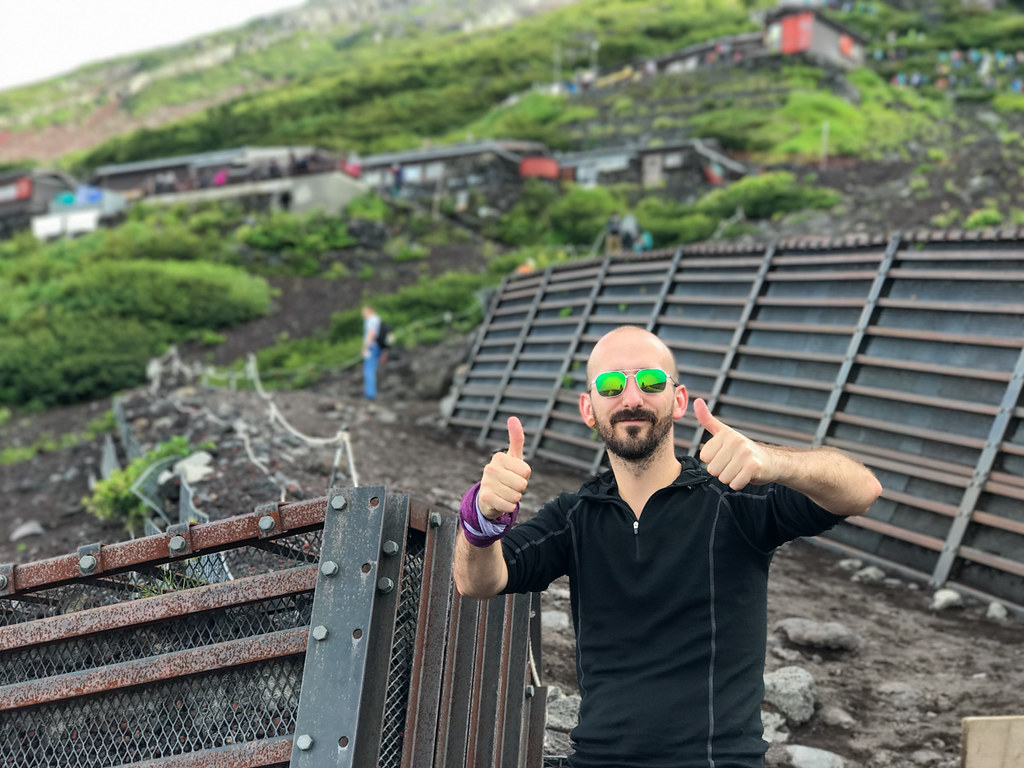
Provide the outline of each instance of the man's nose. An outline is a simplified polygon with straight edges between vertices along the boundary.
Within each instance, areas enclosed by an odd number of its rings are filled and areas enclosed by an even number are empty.
[[[621,401],[624,406],[629,407],[633,407],[644,403],[644,394],[640,389],[636,381],[635,375],[631,376],[627,376],[625,388],[621,396]]]

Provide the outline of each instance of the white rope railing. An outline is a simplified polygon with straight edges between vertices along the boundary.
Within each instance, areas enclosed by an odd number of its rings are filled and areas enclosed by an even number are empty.
[[[243,370],[221,369],[196,363],[193,367],[182,361],[176,347],[171,346],[165,354],[150,361],[147,370],[150,393],[155,395],[168,375],[182,377],[189,381],[199,380],[206,387],[215,381],[225,383],[231,391],[237,391],[239,378],[243,378],[266,404],[269,433],[267,457],[262,460],[257,456],[253,444],[256,428],[239,418],[232,426],[240,436],[248,460],[267,477],[281,491],[281,502],[286,500],[287,488],[277,481],[272,470],[274,431],[277,425],[296,439],[310,446],[323,447],[334,446],[334,454],[328,487],[333,487],[344,451],[348,473],[353,486],[359,485],[349,433],[346,427],[342,427],[332,437],[314,437],[301,432],[287,420],[263,384],[255,354],[248,354]],[[473,309],[457,313],[447,311],[431,317],[420,319],[394,330],[394,339],[413,337],[419,332],[439,325],[450,328],[455,322],[473,317]],[[306,370],[345,370],[361,363],[361,356],[357,356],[336,366],[326,367],[308,366]],[[223,426],[225,421],[204,407],[203,416]],[[184,406],[172,397],[169,402],[180,412],[190,412],[196,410]]]

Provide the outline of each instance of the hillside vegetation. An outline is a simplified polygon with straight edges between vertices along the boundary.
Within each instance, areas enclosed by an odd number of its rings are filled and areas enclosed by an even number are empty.
[[[686,45],[758,28],[759,3],[722,1],[582,0],[509,26],[471,33],[424,24],[406,25],[383,44],[371,25],[339,24],[318,31],[261,24],[218,41],[257,31],[266,44],[239,58],[195,72],[171,73],[123,100],[123,110],[146,111],[146,103],[181,102],[238,83],[239,72],[261,70],[262,91],[222,103],[190,118],[111,139],[63,161],[81,173],[102,164],[252,144],[303,143],[364,152],[489,136],[540,139],[555,148],[574,149],[695,137],[712,139],[762,172],[694,199],[679,200],[631,185],[592,189],[527,182],[508,209],[484,219],[457,215],[450,199],[442,200],[442,220],[368,195],[339,217],[247,213],[230,206],[158,211],[137,207],[124,225],[68,242],[43,245],[26,236],[0,244],[0,405],[41,407],[96,398],[143,381],[146,361],[172,343],[193,340],[215,347],[224,328],[275,310],[268,278],[299,275],[352,282],[398,325],[410,325],[453,309],[470,324],[479,313],[478,293],[520,263],[537,267],[586,254],[610,213],[631,210],[660,247],[718,237],[771,236],[815,223],[830,232],[900,223],[979,227],[1024,223],[1024,97],[1012,89],[1024,66],[995,68],[984,80],[974,67],[954,86],[935,79],[954,47],[1015,53],[1024,35],[1020,15],[1010,10],[976,13],[951,0],[904,11],[881,3],[857,3],[835,17],[871,38],[869,66],[847,74],[793,58],[706,67],[683,75],[633,78],[625,68]],[[358,307],[336,314],[328,333],[315,339],[267,339],[260,362],[293,385],[307,382],[325,367],[358,357]],[[626,73],[608,85],[567,97],[536,86],[550,81],[555,50],[565,77],[597,60],[603,70]],[[0,94],[0,116],[31,107],[33,88]],[[457,272],[442,277],[429,267],[444,249],[466,253]],[[829,153],[844,171],[817,167],[823,125],[829,125]],[[149,68],[169,68],[181,55],[155,51]],[[899,84],[902,73],[930,72],[912,88]],[[373,246],[352,233],[369,227],[381,236]],[[287,85],[266,88],[276,72]]]
[[[719,36],[757,30],[764,2],[585,0],[501,28],[470,33],[411,25],[383,44],[368,26],[339,25],[320,30],[271,31],[260,26],[262,45],[203,70],[165,77],[122,99],[121,109],[136,113],[224,93],[256,76],[261,83],[281,83],[224,102],[186,119],[114,138],[64,161],[81,173],[102,164],[251,144],[310,144],[365,153],[419,146],[424,140],[451,141],[483,136],[534,138],[565,148],[593,145],[596,136],[562,129],[584,123],[614,107],[620,113],[650,110],[678,135],[718,136],[733,150],[764,153],[769,159],[800,155],[817,144],[822,119],[832,120],[834,152],[851,156],[877,156],[910,139],[935,143],[944,139],[940,125],[950,118],[955,104],[985,102],[1000,113],[1024,112],[1024,97],[1007,87],[1022,72],[994,67],[991,86],[983,86],[981,77],[965,78],[956,89],[936,86],[942,61],[952,50],[1016,53],[1024,39],[1024,16],[1012,9],[973,13],[956,0],[925,4],[920,11],[899,10],[880,2],[854,4],[849,12],[829,11],[838,20],[868,37],[869,66],[849,78],[814,67],[798,67],[779,75],[736,66],[709,83],[705,78],[670,78],[606,95],[614,101],[538,96],[507,109],[501,103],[553,78],[555,54],[566,77],[596,61],[604,73]],[[0,114],[31,110],[32,89],[0,94]],[[914,89],[891,87],[891,78],[921,72],[929,81]],[[774,102],[756,106],[744,95],[776,93]],[[689,117],[673,111],[673,100],[697,107]],[[166,54],[156,55],[152,66],[167,68]]]

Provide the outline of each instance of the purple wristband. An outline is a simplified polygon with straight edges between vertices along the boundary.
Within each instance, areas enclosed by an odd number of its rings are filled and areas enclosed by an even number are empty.
[[[512,512],[506,513],[490,522],[503,528],[500,533],[493,535],[485,535],[479,529],[479,515],[477,507],[477,497],[480,486],[479,481],[468,490],[462,499],[459,517],[464,536],[471,545],[478,547],[486,547],[501,539],[511,528],[517,518],[519,510],[518,503]]]

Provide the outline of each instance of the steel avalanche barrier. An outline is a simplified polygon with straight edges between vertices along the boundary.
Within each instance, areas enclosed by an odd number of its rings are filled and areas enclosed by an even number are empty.
[[[209,523],[171,525],[162,533],[120,543],[86,545],[73,554],[25,564],[0,565],[0,766],[7,768],[104,768],[129,765],[150,768],[365,767],[542,766],[546,689],[539,681],[540,628],[538,596],[520,595],[481,601],[461,597],[452,587],[451,566],[457,517],[377,487],[336,488],[319,500],[265,505],[248,514]],[[234,579],[202,572],[203,562],[227,562]]]
[[[999,232],[917,232],[893,236],[810,237],[770,244],[705,243],[640,256],[622,253],[508,277],[492,300],[445,424],[475,433],[481,444],[505,445],[507,416],[520,416],[526,433],[525,458],[542,457],[592,473],[604,464],[603,444],[578,416],[578,395],[586,386],[585,362],[594,343],[605,332],[621,324],[641,325],[657,333],[672,349],[691,398],[703,397],[718,417],[757,440],[793,446],[829,445],[845,450],[875,470],[884,492],[868,516],[849,520],[820,539],[827,544],[939,586],[946,584],[1024,609],[1024,227]],[[676,427],[677,450],[697,454],[704,434],[690,412]]]

